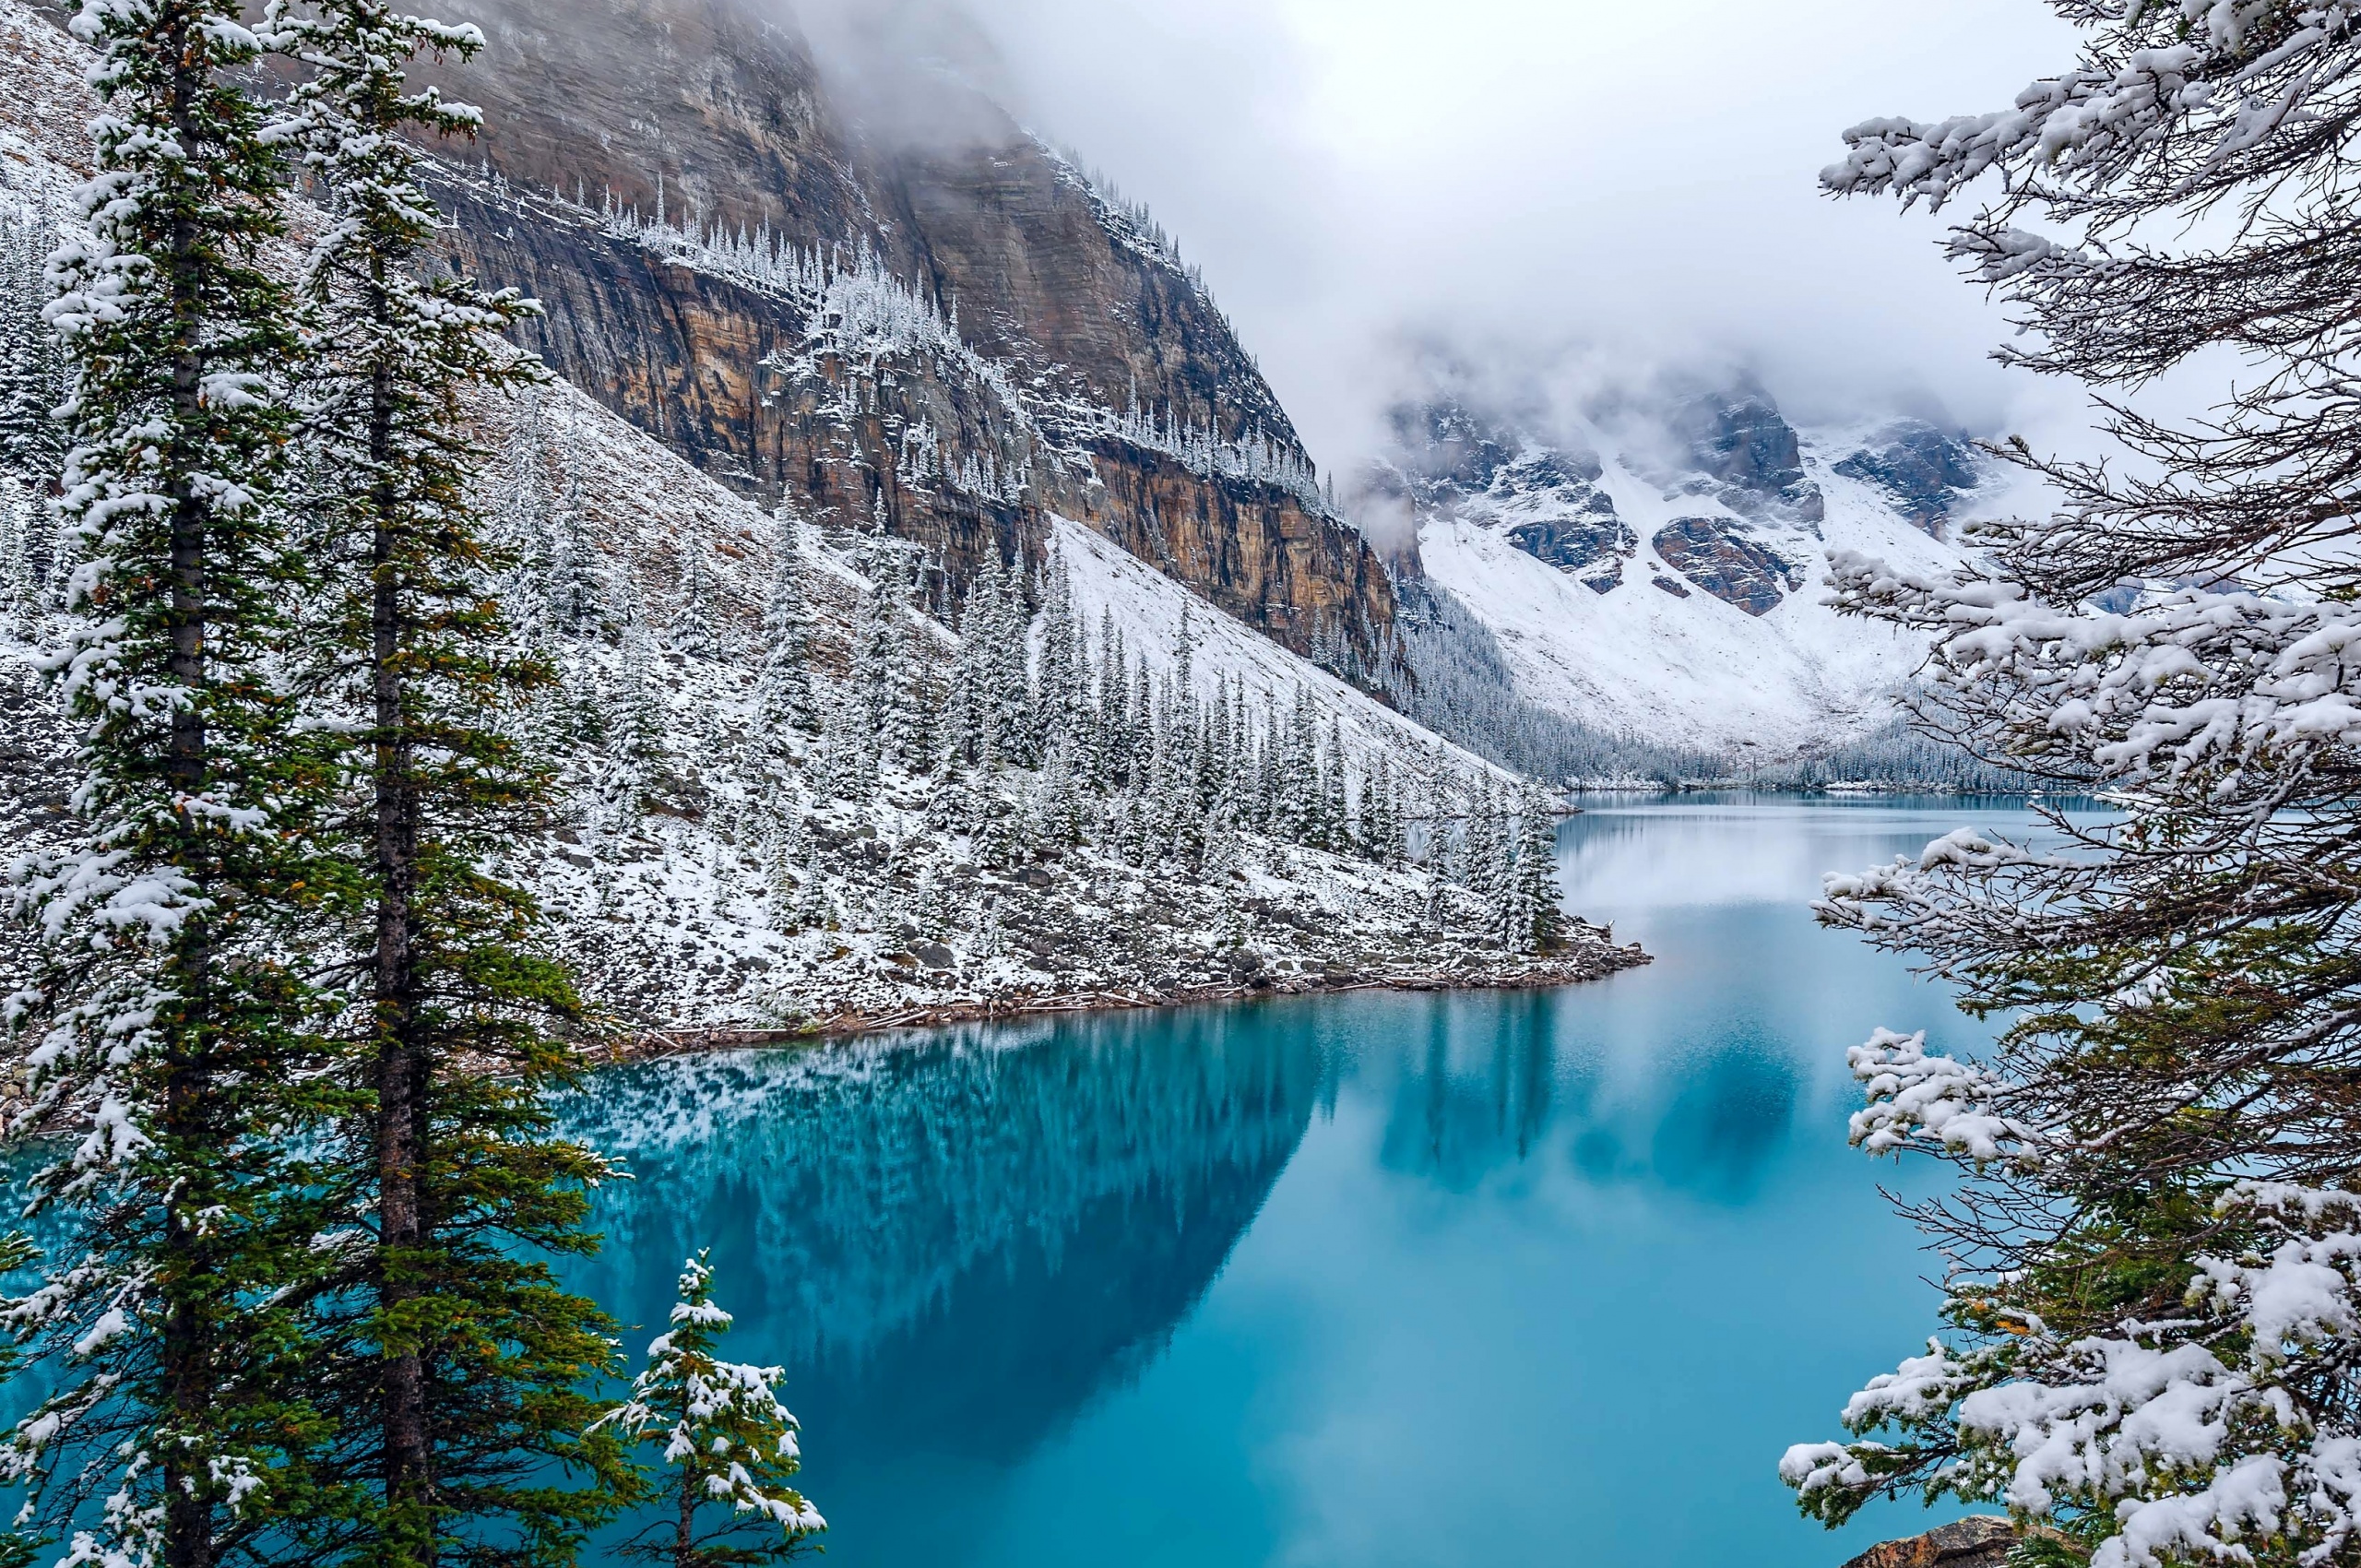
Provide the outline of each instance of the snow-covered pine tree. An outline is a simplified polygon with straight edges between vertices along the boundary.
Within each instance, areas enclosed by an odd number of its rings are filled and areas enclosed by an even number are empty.
[[[987,865],[1003,867],[1014,865],[1022,858],[1024,821],[1006,795],[1006,774],[997,759],[990,756],[975,769],[976,790],[981,820],[975,830],[979,858]]]
[[[1528,785],[1521,790],[1514,819],[1516,839],[1513,875],[1517,886],[1515,928],[1511,933],[1518,951],[1548,952],[1562,944],[1567,929],[1557,873],[1556,828],[1548,800],[1538,789]]]
[[[1322,817],[1324,847],[1347,852],[1354,849],[1349,793],[1349,761],[1342,740],[1340,719],[1331,713],[1321,764]]]
[[[803,569],[801,525],[784,503],[777,511],[773,577],[764,611],[762,660],[757,678],[754,723],[758,740],[774,764],[786,754],[786,738],[793,732],[811,732],[816,726],[811,664],[809,612],[802,586]]]
[[[889,743],[888,728],[893,721],[896,700],[893,686],[898,655],[896,645],[899,631],[888,589],[873,579],[860,592],[852,629],[851,668],[842,712],[848,754],[845,782],[852,786],[854,799],[872,799],[878,787],[878,770]]]
[[[1168,859],[1176,866],[1193,870],[1202,868],[1208,828],[1205,814],[1192,792],[1176,787],[1170,798],[1164,830]]]
[[[29,636],[52,606],[51,583],[55,527],[54,505],[67,440],[67,427],[57,412],[69,394],[63,354],[56,333],[43,318],[42,307],[49,295],[43,263],[56,234],[55,219],[45,211],[38,216],[0,216],[0,472],[15,482],[0,485],[0,631],[19,626]]]
[[[524,655],[488,589],[507,564],[469,502],[482,454],[467,428],[469,398],[529,383],[544,373],[501,340],[533,308],[512,291],[486,291],[433,254],[438,215],[422,182],[426,156],[415,137],[472,135],[480,115],[406,79],[416,60],[470,57],[483,42],[478,30],[414,17],[382,0],[269,0],[263,20],[271,46],[303,73],[287,95],[280,125],[329,214],[301,276],[306,313],[303,433],[338,487],[326,506],[341,576],[330,597],[321,691],[341,717],[357,804],[343,826],[363,874],[352,941],[361,956],[348,1083],[369,1109],[355,1157],[361,1223],[374,1225],[374,1248],[348,1247],[355,1304],[341,1348],[361,1361],[339,1384],[339,1478],[360,1493],[353,1520],[305,1516],[289,1527],[386,1565],[428,1568],[492,1534],[545,1561],[569,1556],[587,1529],[612,1513],[622,1475],[613,1446],[584,1437],[594,1412],[577,1385],[609,1362],[608,1322],[592,1302],[562,1291],[545,1257],[592,1251],[586,1191],[608,1173],[598,1156],[554,1134],[544,1094],[576,1069],[559,1035],[584,1015],[528,896],[493,873],[499,850],[533,827],[552,799],[549,770],[505,727],[551,671]],[[648,744],[647,715],[627,705],[614,734],[637,760]],[[652,676],[630,671],[626,703],[653,702]],[[626,665],[646,634],[626,628]]]
[[[783,1370],[722,1361],[715,1354],[716,1343],[732,1325],[733,1316],[713,1301],[709,1249],[685,1262],[666,1331],[649,1344],[647,1368],[634,1380],[627,1401],[599,1418],[598,1425],[634,1445],[655,1448],[662,1471],[653,1489],[662,1509],[619,1550],[628,1559],[676,1568],[745,1568],[789,1560],[826,1521],[788,1483],[799,1469],[798,1422],[777,1397]]]
[[[804,785],[815,802],[847,799],[853,793],[847,778],[848,767],[845,732],[847,726],[841,693],[826,685],[815,686],[814,700],[817,731],[803,758]]]
[[[1199,760],[1196,777],[1197,797],[1201,804],[1210,810],[1231,785],[1232,752],[1229,726],[1230,698],[1227,674],[1216,672],[1213,695],[1204,706],[1198,749]]]
[[[1043,595],[1038,676],[1038,722],[1043,754],[1074,731],[1085,674],[1070,576],[1062,552],[1051,556]]]
[[[78,538],[61,670],[64,701],[83,727],[77,840],[18,863],[15,900],[45,941],[43,972],[5,1004],[11,1031],[28,1030],[38,1103],[23,1124],[78,1129],[34,1181],[36,1200],[65,1236],[38,1289],[6,1306],[10,1336],[44,1360],[53,1392],[10,1435],[0,1470],[32,1486],[26,1523],[71,1534],[73,1561],[209,1564],[307,1497],[329,1437],[314,1400],[322,1362],[302,1311],[333,1261],[315,1242],[338,1214],[314,1155],[350,1104],[328,1072],[335,1048],[316,1029],[333,1004],[314,987],[330,956],[320,932],[346,878],[324,849],[319,815],[334,793],[333,756],[298,720],[283,675],[291,608],[311,590],[310,564],[289,540],[279,493],[289,417],[279,373],[297,356],[296,309],[263,256],[282,232],[287,172],[246,81],[261,53],[234,0],[117,0],[81,7],[73,30],[96,51],[95,171],[50,267],[53,322],[76,375],[62,509]]]
[[[718,617],[716,576],[704,546],[692,540],[683,544],[683,557],[680,570],[678,601],[666,628],[665,646],[692,659],[711,659],[726,657],[727,649]]]
[[[1292,796],[1287,776],[1286,750],[1273,696],[1265,691],[1260,724],[1254,727],[1252,786],[1246,814],[1241,820],[1244,826],[1278,839],[1289,837],[1288,803]]]
[[[1429,760],[1419,812],[1423,832],[1418,862],[1441,878],[1451,880],[1464,864],[1465,835],[1459,825],[1461,804],[1457,782],[1439,742]]]
[[[1053,742],[1038,773],[1031,797],[1027,832],[1036,845],[1063,849],[1081,842],[1083,825],[1071,758],[1072,741],[1062,735]]]
[[[1093,782],[1102,792],[1115,788],[1127,763],[1128,746],[1124,733],[1124,685],[1128,670],[1128,657],[1110,607],[1102,606],[1097,640],[1093,650],[1092,684],[1093,720],[1087,730],[1091,747],[1090,772]]]
[[[926,643],[914,608],[916,556],[908,547],[890,543],[877,551],[878,626],[883,680],[869,695],[878,707],[880,755],[910,774],[927,773],[935,765],[937,705],[934,700],[931,647]]]
[[[1200,875],[1208,883],[1220,883],[1229,878],[1243,864],[1243,847],[1236,824],[1227,811],[1217,808],[1206,818],[1204,832],[1204,844],[1199,861]]]
[[[611,766],[602,790],[623,823],[635,822],[667,754],[669,713],[660,684],[661,656],[653,629],[648,625],[636,586],[625,576],[617,580],[615,614],[620,644],[612,686],[599,696],[601,717],[599,726]]]
[[[1363,794],[1361,816],[1364,850],[1377,864],[1396,869],[1406,862],[1402,804],[1390,754],[1381,750]]]
[[[805,858],[794,898],[789,909],[789,930],[814,931],[833,928],[837,921],[839,911],[828,887],[820,855],[815,848]]]
[[[1168,747],[1171,754],[1176,777],[1194,797],[1200,758],[1200,705],[1195,687],[1195,649],[1199,639],[1191,603],[1184,600],[1175,642],[1175,664],[1166,724]]]
[[[608,591],[597,548],[589,536],[588,518],[577,485],[570,484],[564,499],[553,508],[549,524],[552,540],[543,588],[543,600],[552,628],[566,636],[579,637],[596,633],[602,624]],[[528,483],[539,477],[528,474]]]
[[[990,638],[985,648],[988,686],[993,706],[994,731],[1003,760],[1017,766],[1030,766],[1038,759],[1039,729],[1032,691],[1027,613],[1023,600],[1021,574],[1001,569],[996,554],[989,569],[996,580],[990,615]]]
[[[945,753],[961,767],[979,759],[988,745],[998,754],[1000,706],[992,695],[995,656],[990,645],[1001,630],[1000,587],[995,560],[987,563],[960,606],[957,631],[960,644],[953,660],[945,703]]]
[[[1480,774],[1464,787],[1465,816],[1460,854],[1459,883],[1478,897],[1488,909],[1499,909],[1508,881],[1508,848],[1502,833],[1498,801],[1489,773]]]
[[[1824,915],[1945,975],[1972,1013],[2012,1018],[1995,1051],[1966,1060],[1884,1030],[1851,1054],[1869,1098],[1853,1134],[1871,1152],[1930,1151],[1960,1166],[1958,1196],[1918,1216],[1964,1264],[1949,1284],[1946,1335],[1848,1402],[1853,1441],[1799,1446],[1782,1467],[1809,1510],[1833,1522],[1885,1491],[2007,1500],[2022,1518],[2059,1530],[2058,1562],[2337,1563],[2353,1555],[2361,1503],[2348,1464],[2361,1445],[2360,1109],[2344,1088],[2360,1049],[2361,669],[2345,653],[2361,626],[2361,555],[2354,552],[2361,362],[2346,281],[2361,266],[2351,203],[2361,110],[2361,20],[2347,6],[2261,0],[2249,5],[2059,6],[2082,35],[2079,57],[1988,115],[1862,123],[1825,184],[1943,206],[1984,195],[1950,232],[1950,251],[2009,302],[2023,332],[2007,359],[2093,386],[2130,462],[2029,462],[2063,497],[2057,511],[1988,533],[1975,570],[1924,575],[1838,556],[1838,603],[1930,635],[1931,727],[2111,806],[2015,841],[1964,828],[1901,861],[1833,883]],[[2128,392],[2202,355],[2240,368],[2224,404],[2193,423],[2144,416]]]
[[[58,495],[71,432],[61,411],[70,393],[68,370],[61,339],[43,316],[43,305],[51,295],[43,269],[57,230],[53,216],[44,208],[0,226],[0,276],[5,276],[6,301],[0,303],[0,350],[7,356],[0,363],[0,470],[15,476],[44,498]]]

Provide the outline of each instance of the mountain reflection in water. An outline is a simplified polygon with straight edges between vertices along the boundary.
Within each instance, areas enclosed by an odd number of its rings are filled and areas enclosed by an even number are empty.
[[[680,1257],[707,1244],[725,1271],[725,1301],[750,1328],[740,1339],[793,1368],[796,1408],[808,1426],[824,1420],[839,1459],[915,1444],[988,1461],[1036,1445],[1097,1392],[1151,1357],[1210,1284],[1296,1148],[1321,1097],[1322,1054],[1309,1042],[1232,1042],[1230,1018],[1209,1011],[1177,1020],[1132,1016],[1080,1027],[963,1029],[801,1054],[749,1053],[657,1062],[603,1076],[571,1122],[600,1147],[621,1154],[635,1176],[603,1207],[607,1250],[577,1282],[630,1322],[661,1322]]]
[[[1894,1509],[1832,1539],[1797,1518],[1772,1469],[1786,1442],[1828,1434],[1845,1392],[1924,1336],[1933,1305],[1914,1237],[1883,1209],[1873,1169],[1845,1146],[1843,1051],[1878,1023],[1945,1026],[1939,999],[1898,965],[1813,926],[1804,907],[1822,869],[1862,866],[1997,808],[1909,802],[1846,806],[1744,799],[1599,810],[1569,823],[1562,842],[1571,904],[1647,943],[1658,964],[1592,987],[1522,994],[1352,995],[929,1032],[813,1049],[673,1060],[599,1075],[567,1110],[570,1123],[635,1173],[599,1197],[607,1250],[571,1276],[629,1324],[635,1355],[664,1314],[681,1257],[711,1245],[739,1358],[784,1363],[836,1568],[1047,1564],[1539,1565],[1834,1564],[1877,1536],[1920,1527],[1916,1513]]]

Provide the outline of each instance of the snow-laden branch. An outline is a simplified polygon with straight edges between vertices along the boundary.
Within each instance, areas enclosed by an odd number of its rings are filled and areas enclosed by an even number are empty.
[[[2216,1204],[2216,1218],[2243,1245],[2195,1256],[2181,1315],[2159,1321],[2125,1317],[2099,1333],[2056,1334],[2035,1314],[2009,1308],[2010,1286],[1955,1287],[1950,1315],[1979,1341],[1963,1348],[1936,1342],[1852,1397],[1842,1418],[1857,1442],[1797,1444],[1782,1460],[1782,1476],[1817,1510],[1838,1517],[1869,1495],[1904,1483],[2006,1505],[2022,1519],[2104,1519],[2107,1528],[2091,1554],[2092,1568],[2160,1568],[2187,1562],[2337,1562],[2361,1526],[2361,1433],[2349,1403],[2335,1395],[2361,1360],[2361,1200],[2343,1191],[2242,1182]]]
[[[2045,604],[2019,587],[1965,571],[1941,575],[1913,574],[1846,551],[1831,559],[1836,602],[1841,608],[1926,628],[1937,637],[1931,661],[1938,679],[1956,688],[1999,682],[2010,690],[2012,721],[2023,730],[2054,735],[2107,778],[2130,780],[2241,766],[2269,754],[2326,743],[2361,743],[2361,605],[2335,600],[2265,597],[2244,592],[2189,589],[2158,595],[2135,611],[2116,613]]]
[[[2014,1088],[2004,1077],[1975,1063],[1927,1051],[1924,1031],[1906,1037],[1880,1028],[1866,1044],[1850,1049],[1847,1064],[1865,1088],[1869,1104],[1850,1117],[1850,1140],[1874,1156],[1921,1146],[1960,1155],[1980,1163],[2020,1156],[2045,1140],[2039,1132],[2006,1113],[2004,1109]]]

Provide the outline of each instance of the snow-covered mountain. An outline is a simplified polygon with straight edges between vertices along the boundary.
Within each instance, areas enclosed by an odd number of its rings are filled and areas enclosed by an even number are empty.
[[[1603,400],[1593,411],[1539,417],[1496,414],[1447,389],[1395,410],[1394,449],[1368,478],[1366,505],[1407,508],[1426,583],[1453,597],[1493,634],[1520,698],[1592,729],[1736,757],[1786,759],[1868,735],[1892,722],[1892,699],[1916,669],[1923,649],[1903,633],[1834,615],[1821,588],[1831,551],[1856,549],[1921,569],[1959,564],[1958,525],[2000,502],[2005,486],[1964,437],[1912,419],[1798,432],[1761,388],[1743,383],[1730,389]]]
[[[1574,979],[1643,960],[1584,926],[1540,954],[1543,901],[1513,868],[1548,868],[1545,805],[1496,768],[1422,728],[1080,521],[1048,513],[1037,552],[988,552],[965,581],[926,540],[829,517],[793,499],[777,513],[704,470],[572,381],[482,399],[470,412],[488,460],[474,497],[505,561],[485,586],[557,680],[506,721],[562,780],[543,827],[504,847],[496,870],[537,897],[587,992],[638,1036],[884,1021],[1357,983],[1506,983]],[[53,410],[61,398],[25,346],[41,340],[31,276],[89,163],[87,53],[22,0],[0,0],[0,365],[11,411]],[[72,733],[36,669],[62,632],[60,593],[74,547],[57,529],[42,462],[18,453],[0,462],[0,856],[69,837]],[[0,921],[0,992],[30,962],[24,927]]]

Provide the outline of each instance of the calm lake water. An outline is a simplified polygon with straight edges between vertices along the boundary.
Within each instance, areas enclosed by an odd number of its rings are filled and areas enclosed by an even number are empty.
[[[608,1251],[574,1277],[630,1324],[635,1356],[661,1320],[684,1252],[711,1245],[737,1359],[784,1363],[832,1568],[1833,1568],[1871,1540],[1928,1527],[1916,1508],[1887,1506],[1835,1537],[1799,1518],[1774,1467],[1788,1442],[1833,1435],[1845,1395],[1921,1342],[1932,1324],[1931,1261],[1875,1190],[1901,1174],[1846,1147],[1845,1050],[1882,1023],[1966,1044],[1982,1035],[1901,963],[1815,926],[1804,906],[1825,870],[1863,868],[1967,822],[2023,821],[2007,803],[1694,797],[1591,807],[1560,839],[1570,907],[1645,944],[1656,963],[1604,982],[1539,994],[1352,995],[897,1036],[836,1048],[658,1063],[601,1075],[580,1112],[587,1132],[626,1155],[637,1176],[603,1200]]]

